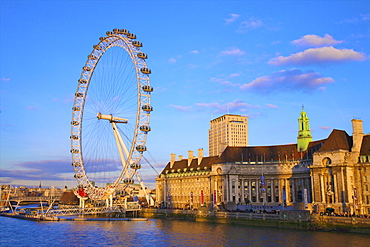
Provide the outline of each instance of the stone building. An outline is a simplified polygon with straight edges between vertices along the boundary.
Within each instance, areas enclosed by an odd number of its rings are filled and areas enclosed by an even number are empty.
[[[328,208],[332,208],[336,213],[361,214],[370,214],[370,193],[369,189],[370,183],[370,135],[364,135],[363,131],[362,120],[353,119],[352,124],[353,133],[350,137],[345,131],[339,130],[333,130],[329,137],[325,141],[320,149],[314,153],[313,164],[310,166],[313,191],[313,202],[316,211],[322,212]]]
[[[293,144],[270,146],[247,146],[241,147],[229,146],[219,155],[203,157],[203,149],[198,150],[198,157],[194,157],[193,152],[189,150],[187,159],[180,156],[176,161],[176,155],[171,153],[171,159],[156,180],[156,190],[157,204],[164,207],[177,208],[198,208],[204,206],[209,206],[217,208],[236,209],[305,209],[319,212],[323,212],[328,208],[333,208],[335,213],[348,213],[369,214],[370,206],[369,202],[370,196],[369,188],[370,184],[370,135],[363,135],[362,120],[353,120],[353,137],[349,136],[345,131],[333,130],[327,139],[313,141],[309,129],[307,114],[302,110],[301,115],[298,120],[299,126],[297,144]]]

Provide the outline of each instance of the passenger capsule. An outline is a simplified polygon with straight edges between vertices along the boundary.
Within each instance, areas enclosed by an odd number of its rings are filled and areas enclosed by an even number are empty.
[[[126,36],[131,39],[136,39],[136,35],[132,33],[127,33]]]
[[[149,68],[143,67],[145,68],[141,68],[141,72],[145,74],[151,74],[151,70]]]
[[[114,33],[118,33],[119,31],[119,29],[118,28],[114,28],[113,31]]]
[[[93,69],[87,66],[86,66],[82,68],[84,69],[82,70],[87,71],[91,71]]]
[[[153,111],[153,107],[149,105],[143,105],[142,108],[144,111],[149,112]]]
[[[148,132],[151,131],[151,127],[146,125],[142,125],[144,126],[140,126],[140,130],[144,132]]]
[[[138,53],[137,56],[138,57],[142,59],[147,59],[148,58],[147,54],[143,53]]]
[[[142,47],[143,45],[141,42],[137,41],[133,41],[132,44],[136,47]]]
[[[77,121],[72,121],[71,124],[75,126],[79,125],[79,122]]]
[[[153,87],[152,87],[148,85],[145,85],[142,87],[143,91],[148,92],[153,92]]]
[[[73,149],[69,151],[72,153],[79,153],[80,152],[79,149]]]
[[[140,169],[141,169],[141,164],[139,164],[133,163],[135,164],[131,164],[130,167],[135,170]]]
[[[111,31],[107,31],[106,34],[108,36],[112,36],[114,33]]]
[[[76,135],[72,135],[71,137],[70,135],[70,139],[74,140],[78,140],[80,138]]]
[[[106,37],[100,37],[99,39],[100,41],[104,41],[108,38]],[[95,48],[95,47],[94,46],[94,48]]]
[[[83,93],[79,92],[78,92],[74,94],[76,95],[74,96],[79,97],[83,97]]]
[[[83,79],[79,79],[78,82],[82,84],[86,84],[87,82],[87,80]]]
[[[88,58],[88,59],[95,60],[97,59],[97,57],[93,55],[89,55]]]
[[[125,35],[129,33],[130,32],[126,29],[120,29],[117,31],[115,31],[119,34],[124,34]]]
[[[77,178],[78,179],[83,177],[83,175],[77,174],[76,175],[75,173],[74,178]]]
[[[147,150],[146,146],[141,145],[137,145],[139,146],[136,146],[136,150],[140,152],[143,152]]]
[[[80,107],[73,107],[72,110],[75,111],[80,111]]]
[[[77,162],[70,164],[74,167],[80,167],[81,165],[81,163]]]
[[[94,45],[93,48],[97,50],[102,50],[102,47],[99,45]]]
[[[133,184],[134,182],[134,180],[132,179],[125,179],[122,181],[126,184]]]

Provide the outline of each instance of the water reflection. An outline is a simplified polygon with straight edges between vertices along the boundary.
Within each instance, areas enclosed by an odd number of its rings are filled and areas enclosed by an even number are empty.
[[[0,217],[0,246],[25,246],[29,245],[50,246],[171,246],[333,246],[337,247],[346,246],[369,246],[370,237],[362,235],[319,232],[307,232],[281,229],[250,227],[237,225],[217,224],[171,220],[164,220],[154,219],[146,221],[114,221],[108,222],[94,221],[74,222],[70,221],[50,222],[36,222]]]

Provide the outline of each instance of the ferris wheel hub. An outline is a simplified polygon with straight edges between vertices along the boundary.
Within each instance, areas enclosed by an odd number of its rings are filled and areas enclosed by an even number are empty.
[[[124,118],[117,117],[113,117],[113,116],[111,113],[110,115],[98,113],[97,116],[98,120],[104,119],[105,120],[109,120],[110,122],[119,123],[128,123],[128,120]]]

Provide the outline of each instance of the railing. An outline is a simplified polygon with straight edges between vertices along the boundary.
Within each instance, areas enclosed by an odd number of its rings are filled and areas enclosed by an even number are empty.
[[[258,214],[254,213],[234,212],[215,212],[215,217],[220,218],[232,218],[239,219],[237,218],[244,219],[264,219],[262,220],[269,219],[279,219],[279,215],[277,214],[270,214],[262,213]]]
[[[74,215],[89,214],[113,213],[124,213],[125,209],[115,206],[117,207],[89,207],[83,208],[75,207],[71,208],[55,209],[50,210],[45,213],[45,215],[49,217],[58,216]]]
[[[40,202],[51,201],[53,200],[58,201],[60,200],[60,196],[32,196],[28,197],[13,197],[9,198],[9,201],[18,201],[23,202],[21,201],[32,202]],[[2,201],[4,201],[3,199]]]

